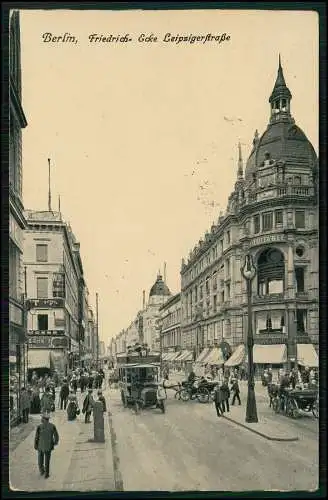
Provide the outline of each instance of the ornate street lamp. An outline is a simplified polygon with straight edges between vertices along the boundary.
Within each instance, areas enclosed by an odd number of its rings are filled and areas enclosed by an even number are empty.
[[[258,422],[255,392],[254,375],[253,352],[253,348],[254,342],[253,338],[252,317],[252,281],[256,274],[256,268],[253,262],[252,256],[250,254],[246,254],[244,264],[240,271],[246,281],[247,287],[248,313],[248,330],[247,337],[248,359],[248,388],[246,412],[246,422],[251,423],[256,423]]]

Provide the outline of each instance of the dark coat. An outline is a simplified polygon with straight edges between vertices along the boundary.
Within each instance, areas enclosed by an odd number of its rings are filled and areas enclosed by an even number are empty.
[[[45,421],[38,425],[36,431],[34,445],[35,450],[42,451],[44,452],[53,450],[55,445],[57,445],[59,441],[59,437],[58,432],[55,425],[47,421]]]
[[[69,395],[69,385],[67,383],[63,383],[63,384],[60,390],[60,396],[62,399],[66,399]]]
[[[53,405],[53,399],[51,394],[46,392],[45,392],[42,397],[41,400],[41,410],[42,414],[44,412],[49,413],[52,411]]]
[[[26,391],[22,391],[21,396],[21,409],[24,410],[30,409],[31,400],[30,397],[29,393]]]
[[[84,400],[83,405],[82,412],[83,414],[87,412],[91,412],[95,401],[94,400],[93,396],[91,394],[87,394]]]
[[[231,389],[233,393],[238,394],[240,393],[240,390],[239,385],[237,380],[232,382]]]
[[[225,383],[220,387],[220,391],[222,394],[223,401],[228,400],[230,396],[230,392],[229,387],[227,383]]]
[[[223,400],[224,402],[223,394],[220,388],[218,387],[217,386],[215,390],[214,401],[219,404],[221,404]]]
[[[106,401],[104,396],[102,395],[98,397],[98,400],[102,402],[103,404],[103,411],[106,412],[107,410]]]

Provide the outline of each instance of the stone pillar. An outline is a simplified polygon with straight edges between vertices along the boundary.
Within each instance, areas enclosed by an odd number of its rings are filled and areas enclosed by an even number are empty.
[[[287,299],[291,299],[295,298],[295,294],[294,271],[294,252],[292,243],[290,242],[288,246],[287,261],[287,263],[285,259],[285,287]]]
[[[94,442],[105,442],[104,429],[104,422],[103,403],[100,401],[96,401],[93,408],[94,431]]]
[[[293,367],[296,360],[297,352],[297,330],[296,313],[294,309],[287,310],[287,326],[288,330],[287,349],[287,367],[289,371]]]

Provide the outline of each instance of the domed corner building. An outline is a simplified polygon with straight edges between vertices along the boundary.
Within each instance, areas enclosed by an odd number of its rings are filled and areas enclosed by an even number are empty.
[[[151,288],[149,294],[149,299],[143,310],[139,314],[139,340],[148,344],[152,352],[153,351],[160,351],[160,344],[158,322],[160,314],[159,311],[160,307],[165,304],[172,295],[161,274],[159,273],[155,282]]]
[[[237,177],[233,192],[229,196],[227,210],[204,236],[190,253],[187,262],[183,261],[181,272],[181,288],[182,316],[181,331],[184,348],[193,348],[200,357],[212,347],[229,344],[233,353],[226,365],[236,366],[246,359],[247,341],[247,299],[245,279],[240,275],[246,252],[251,253],[256,269],[256,275],[252,282],[252,322],[254,337],[254,361],[258,374],[268,365],[275,369],[294,366],[297,358],[299,366],[318,366],[319,328],[318,296],[319,280],[318,190],[318,159],[314,149],[304,133],[296,124],[291,114],[292,95],[285,82],[281,61],[279,56],[278,74],[270,98],[270,119],[266,130],[260,137],[256,130],[251,151],[244,173],[240,144]]]

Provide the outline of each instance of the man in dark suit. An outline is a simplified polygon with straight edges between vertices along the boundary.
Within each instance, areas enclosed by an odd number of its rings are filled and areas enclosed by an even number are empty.
[[[45,478],[49,478],[49,472],[51,453],[54,448],[54,446],[58,444],[59,440],[59,435],[55,425],[49,422],[50,414],[45,412],[42,416],[41,424],[38,425],[35,436],[34,447],[38,452],[38,462],[40,474],[45,476]]]

